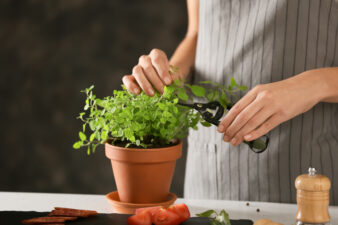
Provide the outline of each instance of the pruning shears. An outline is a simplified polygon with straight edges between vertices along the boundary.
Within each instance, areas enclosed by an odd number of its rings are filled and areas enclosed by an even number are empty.
[[[212,101],[214,102],[204,103],[191,103],[193,104],[183,103],[179,102],[178,104],[184,106],[192,108],[198,111],[201,115],[203,119],[207,122],[216,126],[220,125],[220,120],[224,113],[224,107],[217,101]],[[247,142],[248,141],[244,141],[244,143],[248,145],[252,151],[256,153],[260,153],[264,152],[267,148],[269,143],[269,137],[265,135],[255,140]],[[230,104],[228,107],[227,105],[227,110],[230,110],[232,106]]]

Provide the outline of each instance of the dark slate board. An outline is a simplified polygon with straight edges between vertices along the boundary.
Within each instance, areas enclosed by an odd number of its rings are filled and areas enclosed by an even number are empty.
[[[76,221],[66,222],[66,224],[73,225],[78,225],[76,224],[83,225],[122,225],[126,224],[126,219],[131,215],[115,214],[99,214],[99,215],[86,218],[82,219],[77,219]],[[8,211],[0,211],[0,225],[11,225],[22,224],[21,221],[27,219],[37,217],[46,216],[49,214],[46,212],[38,212]],[[184,225],[209,225],[209,222],[207,218],[192,217],[187,221],[181,224]],[[231,220],[231,225],[251,225],[254,223],[249,220]]]

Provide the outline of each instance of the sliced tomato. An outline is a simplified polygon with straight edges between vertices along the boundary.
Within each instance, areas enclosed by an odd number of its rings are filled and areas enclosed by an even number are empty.
[[[136,214],[138,214],[142,212],[149,212],[151,215],[152,216],[154,215],[156,211],[162,208],[165,208],[161,206],[154,206],[156,207],[152,207],[140,208],[136,209],[135,215]]]
[[[149,212],[142,212],[140,213],[132,216],[127,219],[127,224],[130,225],[151,225],[152,223],[151,216]]]
[[[187,206],[188,205],[186,205],[182,203],[182,204],[171,205],[168,209],[170,211],[177,214],[180,218],[180,222],[183,222],[189,219],[190,217],[190,212]]]
[[[152,218],[152,222],[156,225],[177,225],[181,223],[180,221],[181,221],[180,217],[177,214],[170,211],[164,208],[159,208],[155,213]]]

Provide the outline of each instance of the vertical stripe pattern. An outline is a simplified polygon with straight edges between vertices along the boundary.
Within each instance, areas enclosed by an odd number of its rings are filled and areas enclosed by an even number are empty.
[[[200,0],[200,14],[199,33],[195,63],[194,83],[204,80],[213,80],[227,85],[232,77],[250,88],[262,83],[268,83],[286,79],[309,69],[338,66],[338,3],[333,0]],[[332,182],[330,201],[332,205],[338,204],[338,164],[334,162],[338,161],[338,104],[319,103],[309,111],[282,124],[269,132],[270,142],[268,150],[258,155],[249,150],[247,146],[242,144],[236,147],[222,141],[222,135],[217,133],[216,127],[207,128],[200,126],[198,131],[191,131],[188,138],[188,151],[184,192],[186,198],[198,198],[283,202],[296,202],[296,193],[294,185],[295,178],[302,173],[306,173],[309,166],[314,166],[319,172],[328,176]]]

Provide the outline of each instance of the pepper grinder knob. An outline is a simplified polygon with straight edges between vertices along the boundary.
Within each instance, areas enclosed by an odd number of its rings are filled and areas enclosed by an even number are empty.
[[[297,177],[295,182],[295,186],[297,190],[297,203],[298,207],[296,217],[298,224],[325,224],[330,222],[330,216],[328,211],[329,201],[329,193],[331,185],[329,178],[323,175],[317,174],[315,168],[310,167],[307,174],[303,174]]]

